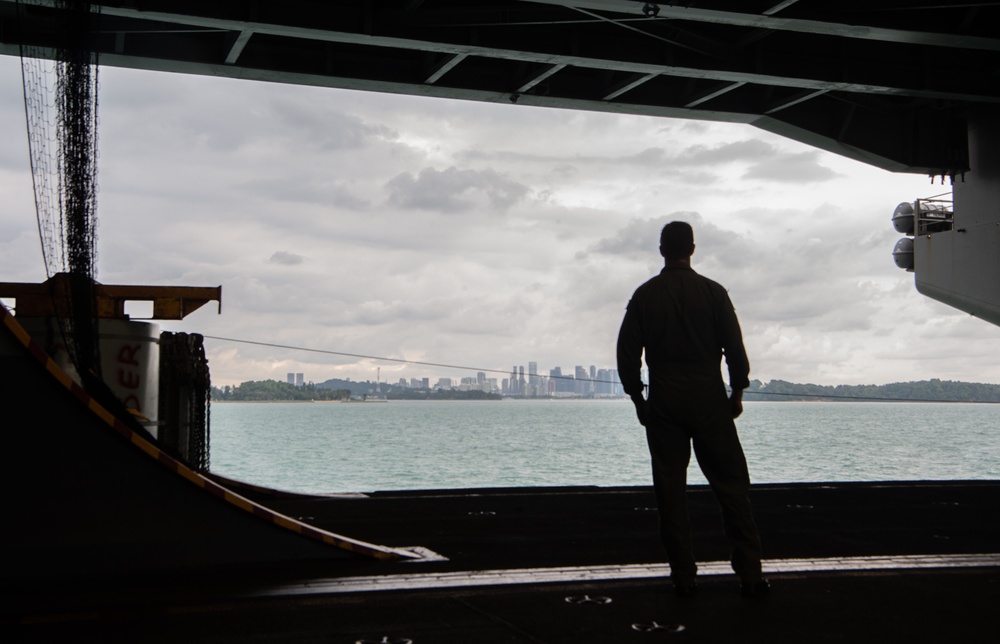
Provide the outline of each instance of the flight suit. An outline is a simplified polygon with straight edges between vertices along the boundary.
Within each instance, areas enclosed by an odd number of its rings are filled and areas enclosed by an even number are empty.
[[[645,409],[646,436],[652,462],[653,481],[660,517],[660,532],[675,584],[693,582],[697,569],[694,556],[686,493],[686,476],[692,444],[698,462],[720,505],[726,534],[732,548],[731,566],[745,582],[761,578],[761,544],[748,496],[750,481],[746,461],[737,433],[720,368],[721,357],[725,356],[732,388],[745,389],[748,385],[749,366],[736,313],[724,287],[685,266],[670,266],[638,288],[630,301],[618,336],[618,370],[626,394],[642,393],[641,357],[644,350],[650,380]]]

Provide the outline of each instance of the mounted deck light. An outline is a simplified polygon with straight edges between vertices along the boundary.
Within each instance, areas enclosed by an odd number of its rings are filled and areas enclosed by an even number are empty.
[[[915,229],[916,211],[913,204],[908,202],[903,202],[896,207],[892,215],[891,221],[895,230],[908,236],[897,241],[892,252],[893,259],[897,267],[912,272],[914,271],[914,246],[912,237]]]
[[[894,262],[900,268],[913,273],[914,267],[914,246],[913,239],[909,237],[905,237],[898,240],[892,252]]]
[[[914,208],[912,203],[908,202],[903,202],[898,205],[892,215],[892,224],[897,232],[908,235],[912,235],[914,231]]]

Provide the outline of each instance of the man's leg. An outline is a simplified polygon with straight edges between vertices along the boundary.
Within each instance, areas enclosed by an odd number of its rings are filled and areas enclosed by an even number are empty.
[[[720,504],[726,535],[732,547],[732,567],[744,583],[754,582],[762,578],[761,567],[762,547],[749,499],[750,481],[745,457],[732,419],[720,415],[711,425],[698,432],[693,441],[696,456],[703,473],[710,484]]]
[[[678,589],[693,585],[697,569],[694,557],[686,492],[686,474],[690,456],[690,438],[677,428],[661,422],[654,422],[652,418],[647,423],[646,434],[652,462],[653,481],[658,507],[661,539],[664,545],[671,568],[671,578]]]

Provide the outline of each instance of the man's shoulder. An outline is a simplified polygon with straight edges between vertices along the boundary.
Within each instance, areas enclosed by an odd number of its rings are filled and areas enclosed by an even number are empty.
[[[633,296],[663,288],[670,288],[671,284],[677,284],[684,281],[697,282],[714,291],[728,293],[728,289],[718,282],[699,273],[689,268],[681,270],[666,270],[654,275],[637,287]]]
[[[647,287],[651,285],[668,283],[675,280],[687,280],[699,282],[718,289],[727,290],[720,283],[699,273],[692,268],[683,268],[667,269],[652,277],[640,286],[640,288]]]
[[[653,289],[655,289],[663,283],[662,274],[658,274],[651,277],[637,287],[633,294],[633,299],[638,296],[640,296],[644,293],[648,292]]]
[[[710,278],[706,277],[702,275],[697,276],[702,280],[711,288],[715,290],[719,290],[724,292],[728,292],[728,289],[718,282]]]

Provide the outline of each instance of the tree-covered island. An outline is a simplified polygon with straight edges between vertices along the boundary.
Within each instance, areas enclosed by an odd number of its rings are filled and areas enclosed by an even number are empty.
[[[213,400],[222,401],[344,401],[351,398],[351,390],[343,389],[321,388],[311,383],[299,386],[284,382],[271,380],[247,381],[235,386],[212,387],[211,396]]]
[[[411,400],[500,400],[502,396],[481,391],[463,391],[455,389],[418,389],[398,387],[385,383],[360,382],[334,379],[318,384],[310,383],[299,386],[275,380],[247,381],[235,386],[212,387],[211,399],[219,401],[330,401]]]
[[[760,380],[753,380],[750,386],[744,393],[744,400],[793,401],[886,401],[917,402],[922,401],[1000,403],[1000,385],[980,383],[972,383],[933,379],[925,381],[899,382],[882,385],[843,385],[829,386],[810,384],[798,384],[776,379],[763,384]]]

